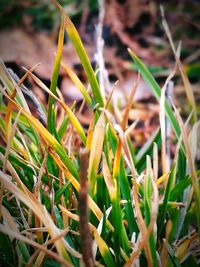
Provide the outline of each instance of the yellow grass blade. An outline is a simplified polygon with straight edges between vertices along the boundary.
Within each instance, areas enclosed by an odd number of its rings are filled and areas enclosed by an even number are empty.
[[[68,66],[63,62],[61,62],[61,64],[64,69],[70,78],[80,91],[84,97],[84,98],[86,102],[90,107],[91,104],[91,100],[92,102],[90,95],[88,93],[86,88],[80,80],[74,71]]]
[[[61,160],[60,159],[55,153],[53,150],[50,150],[49,152],[55,161],[58,166],[59,166],[60,170],[62,170],[65,175],[66,179],[68,179],[76,190],[79,192],[80,188],[80,184],[79,183],[68,170]],[[90,196],[88,198],[88,203],[90,208],[97,218],[100,221],[103,215],[102,211],[100,210],[98,206]],[[111,230],[113,230],[113,226],[108,221],[108,225]]]
[[[181,262],[189,251],[189,247],[194,240],[197,239],[198,239],[198,238],[197,234],[194,234],[194,235],[190,237],[183,241],[184,242],[180,244],[177,249],[175,253],[176,256],[180,262]]]
[[[11,132],[11,127],[12,113],[14,105],[13,105],[11,101],[9,101],[6,108],[5,119],[5,135],[7,140],[8,140]],[[16,95],[17,92],[16,89],[15,89],[12,94],[11,97],[11,99],[14,99]]]
[[[88,175],[89,179],[89,183],[90,189],[89,189],[91,196],[93,196],[95,192],[95,187],[96,179],[98,171],[99,165],[101,158],[103,146],[104,137],[105,133],[105,127],[106,125],[104,112],[102,112],[96,124],[93,135],[91,146],[89,161]]]
[[[26,237],[25,237],[17,232],[13,230],[8,227],[1,224],[0,225],[0,232],[1,232],[13,238],[23,241],[25,243],[29,244],[34,247],[37,248],[42,251],[48,255],[53,258],[61,264],[66,267],[71,267],[73,266],[59,255],[57,253],[53,252],[45,247]]]
[[[86,137],[83,129],[77,118],[72,111],[65,103],[52,93],[49,89],[41,80],[37,78],[34,74],[30,73],[31,76],[38,85],[50,95],[51,95],[51,97],[58,101],[62,107],[65,111],[69,118],[71,122],[77,131],[84,145],[86,144]]]
[[[35,213],[35,214],[45,226],[47,229],[52,238],[55,238],[60,232],[60,231],[55,225],[51,217],[46,210],[30,191],[26,190],[26,194],[20,190],[9,180],[9,176],[0,171],[0,179],[1,181],[7,189],[8,190],[12,193],[21,201]],[[56,240],[55,243],[56,248],[59,254],[63,257],[68,261],[70,261],[69,255],[68,254],[65,248],[66,248],[66,241],[63,239],[59,240]],[[67,244],[67,247],[71,254],[72,250]],[[74,255],[74,250],[73,253]]]
[[[166,181],[166,178],[167,180],[169,176],[169,172],[166,172],[168,173],[164,173],[161,177],[158,178],[156,182],[157,186],[159,186],[162,182]]]
[[[115,178],[114,180],[113,178],[108,167],[105,156],[103,153],[103,176],[108,190],[111,201],[114,201],[112,200],[116,199],[117,193],[117,186]]]
[[[69,158],[65,150],[59,143],[38,120],[30,114],[26,112],[22,107],[21,110],[21,111],[29,121],[31,124],[38,132],[41,136],[45,144],[46,144],[50,147],[52,147],[61,158],[64,163],[73,175],[78,178],[78,173],[75,167]],[[11,99],[6,95],[6,96],[13,104],[16,108],[20,109],[19,105],[17,104]]]
[[[93,112],[92,115],[89,126],[87,133],[87,138],[86,147],[89,151],[91,148],[92,141],[94,130],[94,124],[95,116],[95,112]]]
[[[108,247],[106,243],[103,239],[99,234],[95,226],[90,223],[89,222],[89,227],[92,234],[93,232],[94,238],[95,240],[102,256],[105,257],[106,254],[109,259],[108,258],[108,262],[110,259],[110,263],[112,262],[112,264],[113,267],[114,261],[113,263],[112,260],[113,259],[109,257],[108,254],[110,255],[110,252]],[[61,211],[71,218],[76,221],[79,221],[79,216],[70,212],[70,211],[66,209],[60,205],[59,208],[60,206]]]
[[[11,144],[14,138],[17,126],[18,121],[21,111],[19,111],[15,119],[15,121],[13,125],[12,124],[12,128],[9,136],[7,140],[7,145],[5,153],[5,157],[3,163],[3,172],[5,172],[8,158],[10,152]],[[18,149],[19,151],[19,146]],[[28,158],[27,156],[26,159]]]
[[[65,15],[65,22],[66,30],[71,41],[80,59],[82,65],[86,74],[91,87],[92,92],[94,96],[95,102],[98,103],[102,108],[104,105],[104,100],[102,96],[101,91],[94,72],[92,68],[91,64],[86,52],[79,35],[74,25],[66,13]],[[52,1],[62,14],[64,13],[64,9],[59,5],[59,3],[55,0]]]

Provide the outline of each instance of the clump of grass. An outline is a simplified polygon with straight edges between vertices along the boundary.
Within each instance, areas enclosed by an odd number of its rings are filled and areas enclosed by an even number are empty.
[[[0,209],[1,222],[0,227],[0,260],[2,266],[129,266],[198,266],[194,251],[199,252],[200,213],[199,172],[195,168],[198,122],[189,129],[188,125],[183,123],[177,109],[169,104],[160,87],[145,66],[133,52],[129,52],[142,76],[150,86],[154,95],[160,103],[161,121],[160,127],[136,155],[129,135],[130,129],[127,123],[132,101],[140,76],[131,93],[127,107],[120,123],[116,123],[115,113],[110,102],[112,94],[105,99],[79,36],[73,24],[62,8],[54,1],[61,13],[61,23],[58,42],[58,48],[55,60],[50,89],[32,73],[34,69],[26,70],[26,74],[17,82],[1,61],[0,67],[1,107],[0,125],[2,140],[0,148],[0,180],[1,184]],[[86,104],[91,112],[91,120],[88,129],[84,129],[76,115],[76,111],[65,104],[57,88],[58,73],[61,66],[63,67],[82,94]],[[30,75],[35,83],[49,94],[48,108],[44,108],[39,101],[35,102],[42,118],[42,123],[32,115],[22,92],[23,82]],[[91,90],[90,94],[73,71],[61,60],[65,29],[73,44],[84,68]],[[175,154],[170,165],[166,165],[167,157],[164,144],[166,137],[164,121],[167,117],[176,136],[177,143]],[[60,106],[64,115],[57,123],[56,101]],[[75,145],[74,134],[82,141],[81,149],[72,150]],[[158,154],[161,149],[161,165]],[[162,165],[162,174],[157,171]]]

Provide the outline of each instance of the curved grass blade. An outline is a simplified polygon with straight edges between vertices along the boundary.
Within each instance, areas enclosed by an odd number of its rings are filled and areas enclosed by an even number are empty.
[[[62,161],[55,153],[53,150],[51,150],[49,151],[52,157],[56,163],[66,176],[66,177],[71,183],[76,190],[78,193],[80,189],[80,185],[78,181],[73,176],[66,167]],[[91,197],[88,198],[89,206],[90,208],[97,218],[100,221],[103,215],[102,211],[100,210],[98,206]],[[111,222],[107,221],[107,226],[108,224],[109,229],[113,231],[113,226],[109,223]]]
[[[134,61],[137,68],[141,73],[141,74],[146,82],[149,84],[152,91],[157,100],[159,101],[161,96],[161,91],[160,87],[151,74],[147,68],[137,56],[129,49],[127,50]],[[181,133],[179,125],[171,108],[166,99],[165,102],[165,111],[168,118],[174,131],[177,138],[177,139],[179,138]],[[183,146],[181,148],[185,155],[185,150]]]
[[[101,236],[99,234],[95,226],[90,223],[89,222],[89,227],[91,232],[93,233],[94,237],[95,240],[98,246],[100,253],[101,254],[104,261],[106,265],[107,266],[111,266],[115,267],[117,266],[114,261],[111,253],[108,246]],[[61,206],[59,206],[62,212],[67,214],[68,216],[74,220],[79,221],[79,216],[70,212],[70,211],[66,209],[60,205]]]
[[[60,256],[54,252],[53,252],[45,247],[26,237],[11,229],[4,225],[0,224],[0,232],[1,232],[12,237],[22,241],[23,242],[29,244],[34,247],[39,249],[39,250],[43,251],[48,255],[55,259],[66,267],[71,267],[73,266]]]
[[[92,102],[91,98],[87,91],[87,90],[76,74],[72,69],[63,62],[61,62],[61,64],[64,69],[70,78],[80,91],[82,94],[87,104],[90,106]]]
[[[189,138],[188,138],[186,130],[185,125],[182,120],[178,111],[174,105],[173,106],[177,119],[181,129],[181,132],[184,144],[186,149],[186,153],[188,161],[188,164],[190,169],[192,186],[193,186],[194,193],[196,205],[196,210],[197,210],[196,214],[198,229],[199,235],[200,237],[200,189],[197,174],[195,169],[195,165],[194,163],[190,145],[189,142]]]
[[[27,188],[26,193],[25,193],[17,188],[9,179],[9,176],[0,171],[0,178],[5,187],[11,192],[30,209],[34,212],[36,216],[40,219],[43,224],[47,227],[48,231],[52,238],[57,237],[55,236],[59,234],[59,230],[55,225],[49,214],[45,208],[42,205],[28,189]],[[62,238],[61,240],[56,240],[55,243],[56,248],[59,254],[69,262],[71,261],[68,253],[65,247],[65,243]],[[70,253],[72,252],[70,247]]]
[[[46,144],[54,149],[58,155],[59,155],[63,162],[72,174],[72,175],[78,179],[78,174],[77,170],[74,165],[70,158],[68,156],[65,150],[59,143],[48,131],[36,118],[27,112],[22,108],[21,107],[21,111],[29,121],[31,124],[38,132],[39,133]],[[15,103],[12,99],[7,96],[7,97],[13,104],[16,108],[20,109],[20,108],[17,103]]]
[[[193,119],[195,123],[197,120],[197,108],[196,106],[194,94],[188,77],[185,70],[183,65],[180,60],[177,52],[176,51],[172,37],[168,24],[165,18],[164,9],[161,5],[161,12],[163,28],[164,28],[166,34],[173,52],[179,70],[183,83],[189,106],[190,106],[191,110],[192,112],[193,110]]]
[[[54,95],[56,92],[57,84],[59,72],[60,65],[62,54],[63,45],[64,41],[64,36],[65,18],[64,13],[62,13],[60,30],[59,33],[58,41],[57,52],[55,60],[53,72],[51,82],[50,90]],[[49,94],[48,104],[47,123],[47,127],[51,134],[53,134],[56,136],[57,136],[56,132],[55,123],[55,118],[53,115],[54,111],[53,109],[54,101],[55,101],[53,97],[50,95]]]
[[[65,13],[65,24],[66,30],[71,41],[80,59],[82,65],[86,74],[91,87],[92,92],[94,96],[95,103],[99,103],[100,107],[104,107],[104,100],[102,96],[100,88],[94,72],[86,52],[79,35],[74,25],[68,16]],[[53,2],[58,9],[63,15],[64,12],[63,8],[59,5],[57,1],[53,0]]]
[[[77,131],[84,145],[86,145],[86,137],[83,129],[77,118],[73,112],[70,107],[61,100],[54,94],[50,91],[48,87],[39,79],[34,75],[35,74],[30,73],[31,76],[38,85],[44,90],[53,98],[58,101],[67,114],[69,119]]]

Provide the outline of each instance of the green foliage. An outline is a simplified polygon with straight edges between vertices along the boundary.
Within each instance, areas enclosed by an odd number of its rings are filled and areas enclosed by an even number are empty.
[[[191,244],[198,241],[197,226],[196,203],[193,199],[193,188],[192,177],[188,167],[188,152],[182,143],[176,145],[177,149],[169,171],[162,171],[160,162],[155,153],[155,143],[160,153],[163,141],[159,128],[141,149],[135,154],[136,149],[133,145],[130,137],[126,135],[125,131],[122,126],[118,124],[118,132],[107,114],[115,114],[102,95],[100,86],[77,31],[69,18],[64,12],[60,5],[56,5],[61,12],[62,20],[59,36],[58,50],[56,56],[50,89],[45,89],[41,81],[37,80],[38,85],[49,93],[49,102],[44,114],[48,114],[47,129],[26,109],[25,99],[16,90],[16,85],[2,62],[0,67],[1,93],[7,101],[1,101],[1,116],[0,125],[3,141],[0,147],[1,215],[0,234],[0,264],[10,266],[23,265],[52,266],[83,266],[83,253],[88,253],[82,248],[83,237],[80,233],[79,214],[79,195],[84,193],[88,204],[89,216],[85,215],[81,222],[89,227],[89,232],[84,235],[88,242],[88,250],[92,249],[95,262],[100,265],[111,266],[132,266],[136,260],[140,266],[159,266],[159,261],[164,266],[185,266],[193,264],[197,266],[195,258],[189,253]],[[74,106],[68,108],[56,94],[58,74],[62,56],[62,47],[64,40],[64,27],[76,50],[87,76],[91,89],[91,95],[84,91],[84,95],[92,119],[88,128],[84,130],[80,124]],[[159,102],[161,94],[161,88],[146,67],[136,55],[129,51],[138,69]],[[181,134],[179,122],[168,102],[165,101],[165,113],[170,122],[176,136],[180,140]],[[55,105],[56,100],[60,103],[65,112],[65,116],[58,126]],[[80,162],[84,151],[88,151],[88,165],[83,170]],[[78,149],[73,149],[75,145],[74,136],[82,141]],[[27,73],[36,81],[36,77],[31,72]],[[86,179],[88,183],[88,188],[81,180]],[[156,170],[157,164],[160,169],[159,176]],[[85,177],[81,177],[81,173],[86,173]],[[200,172],[196,172],[197,178]]]

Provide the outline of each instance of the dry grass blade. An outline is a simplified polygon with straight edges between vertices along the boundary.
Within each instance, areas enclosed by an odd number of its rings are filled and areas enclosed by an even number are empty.
[[[134,179],[133,182],[133,194],[135,205],[135,213],[137,220],[138,226],[140,230],[141,234],[141,239],[142,239],[139,243],[138,249],[137,250],[132,252],[129,259],[125,265],[124,267],[129,267],[133,266],[134,262],[141,252],[142,249],[144,248],[146,255],[147,259],[149,260],[148,262],[148,266],[152,266],[153,267],[153,265],[150,253],[150,249],[148,243],[148,239],[150,235],[153,228],[153,224],[151,223],[148,228],[147,228],[140,209],[140,205],[138,197],[138,185],[136,181]]]
[[[192,184],[193,186],[196,203],[196,207],[197,211],[196,213],[198,226],[199,235],[200,237],[200,215],[199,217],[200,211],[200,191],[199,184],[197,176],[195,169],[194,163],[190,146],[187,134],[184,123],[183,122],[178,111],[174,105],[172,104],[175,111],[176,116],[181,130],[183,140],[185,145],[187,157],[191,175]]]
[[[103,174],[104,178],[109,194],[111,200],[113,200],[117,193],[117,186],[115,178],[114,180],[113,178],[108,167],[105,156],[103,153]]]
[[[14,220],[13,218],[7,209],[2,205],[0,209],[1,210],[1,214],[4,222],[5,221],[7,223],[8,227],[14,231],[19,232],[18,228],[19,226]]]
[[[20,190],[9,180],[9,176],[0,171],[0,178],[5,187],[11,192],[21,201],[28,207],[33,211],[43,224],[47,227],[48,231],[52,238],[56,237],[60,232],[60,231],[55,225],[52,220],[52,219],[46,210],[41,204],[35,197],[32,193],[28,191],[28,188],[25,193]],[[70,259],[68,254],[65,248],[67,247],[67,248],[70,252],[71,253],[77,257],[79,257],[79,253],[78,253],[71,248],[69,246],[64,239],[59,240],[55,241],[55,245],[57,250],[59,254],[67,260],[70,261]]]
[[[51,251],[45,247],[22,235],[8,227],[1,224],[0,225],[0,232],[4,233],[4,234],[8,235],[13,238],[15,238],[24,242],[42,251],[47,255],[52,258],[53,258],[58,262],[64,266],[67,267],[71,267],[73,266],[69,263],[59,255],[54,252]]]
[[[186,74],[183,66],[177,54],[172,38],[167,22],[165,18],[164,12],[164,8],[161,6],[162,23],[170,44],[176,60],[183,82],[187,98],[188,98],[189,105],[191,106],[193,113],[194,119],[196,122],[197,118],[197,112],[195,100],[191,85],[187,75]]]
[[[195,159],[198,153],[199,147],[199,137],[200,125],[200,121],[197,121],[193,126],[191,131],[189,135],[189,144],[191,149],[193,164],[195,164]]]
[[[138,72],[138,76],[136,81],[133,87],[129,96],[127,105],[125,111],[125,113],[123,119],[121,123],[121,126],[124,132],[126,129],[127,124],[130,110],[131,110],[132,104],[133,99],[137,89],[140,82],[140,75]]]
[[[14,123],[12,127],[12,129],[10,133],[10,135],[7,140],[7,146],[5,156],[3,163],[3,172],[7,171],[6,170],[6,167],[9,154],[11,146],[11,144],[15,135],[16,130],[19,117],[21,113],[21,111],[20,109],[15,119]]]
[[[77,131],[84,145],[86,144],[86,137],[83,129],[77,118],[70,108],[69,108],[67,104],[66,104],[54,94],[53,94],[45,84],[33,74],[31,72],[30,75],[37,84],[50,95],[53,99],[57,100],[65,111],[69,118],[71,122]]]
[[[27,189],[21,180],[16,171],[10,162],[7,159],[6,170],[7,171],[11,174],[12,177],[16,182],[20,188],[22,190],[23,190],[25,193]],[[0,159],[3,163],[5,160],[5,154],[4,156],[1,152],[0,155]]]
[[[9,101],[7,105],[5,119],[5,129],[6,137],[9,138],[11,129],[11,118],[13,107],[13,105],[11,101]],[[17,86],[20,88],[23,83],[28,76],[29,74],[30,73],[39,65],[37,64],[34,66],[29,70],[27,71],[26,72],[18,82]],[[17,92],[16,88],[15,88],[12,93],[11,98],[12,99],[14,100],[15,96],[16,96]]]
[[[37,257],[36,261],[35,262],[35,266],[39,266],[41,265],[44,258],[45,254],[44,252],[38,249],[37,249],[34,254],[33,254],[29,260],[26,265],[26,267],[32,266],[33,264],[34,258]],[[69,229],[67,228],[63,230],[62,230],[60,234],[59,234],[55,237],[48,240],[48,237],[46,241],[45,243],[44,241],[44,245],[47,246],[52,244],[57,240],[65,236],[69,231]],[[37,256],[38,254],[38,258]]]
[[[30,114],[26,112],[22,107],[21,110],[21,111],[30,122],[34,128],[38,131],[42,138],[45,144],[46,144],[50,147],[51,147],[55,150],[65,163],[72,174],[73,175],[78,178],[78,174],[76,169],[72,163],[63,147],[60,144],[49,132],[37,119]],[[20,109],[20,106],[16,103],[10,98],[6,95],[5,95],[13,104],[15,107],[16,108]]]
[[[11,70],[9,70],[9,78],[12,82],[12,90],[10,93],[9,90],[7,90],[9,95],[11,95],[15,94],[15,89],[16,91],[16,99],[25,110],[30,113],[30,110],[27,103],[25,98],[23,94],[21,89],[23,88],[19,87],[18,83],[20,83],[20,80],[16,74]],[[23,77],[22,78],[23,80]]]
[[[105,126],[106,122],[105,121],[105,117],[104,112],[102,112],[96,124],[93,135],[92,140],[90,153],[89,160],[89,167],[88,171],[89,183],[89,190],[92,197],[95,193],[95,188],[96,178],[98,171],[99,165],[101,158],[103,146],[104,137],[105,133]]]
[[[158,177],[158,147],[156,143],[154,143],[153,150],[153,175],[155,179],[156,181]]]
[[[99,250],[101,254],[104,259],[104,260],[107,264],[107,266],[111,266],[116,267],[116,265],[112,258],[108,245],[106,243],[98,232],[95,226],[90,223],[89,222],[89,227],[91,232],[94,236],[94,238],[98,246]],[[80,219],[78,215],[74,214],[60,205],[59,208],[60,206],[61,211],[71,218],[76,221],[79,221]]]

